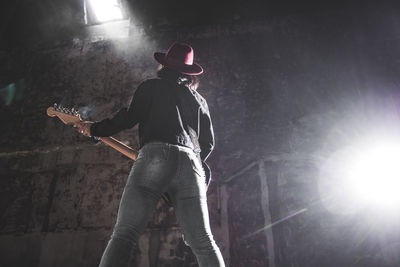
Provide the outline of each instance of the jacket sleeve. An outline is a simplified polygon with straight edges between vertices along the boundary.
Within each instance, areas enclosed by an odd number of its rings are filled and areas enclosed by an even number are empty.
[[[143,120],[147,113],[151,104],[151,99],[150,88],[146,88],[146,81],[139,86],[135,92],[131,102],[129,108],[123,108],[116,113],[112,118],[108,118],[98,122],[92,124],[91,129],[91,136],[104,137],[110,136],[119,132],[126,129],[131,128]]]
[[[215,142],[214,137],[214,133],[212,124],[208,107],[208,106],[204,99],[204,104],[201,110],[200,119],[200,127],[199,142],[201,150],[200,155],[202,161],[205,161],[211,153],[214,148]]]

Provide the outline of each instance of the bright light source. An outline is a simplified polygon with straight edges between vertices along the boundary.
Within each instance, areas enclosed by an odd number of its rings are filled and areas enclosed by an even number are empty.
[[[323,161],[320,166],[320,170],[319,187],[322,201],[325,207],[333,213],[340,214],[349,214],[356,213],[363,210],[374,211],[377,215],[383,212],[387,215],[400,215],[400,139],[399,134],[391,135],[379,133],[363,138],[359,138],[350,145],[338,150]]]
[[[372,147],[363,148],[358,154],[354,155],[349,165],[348,176],[348,185],[352,188],[351,190],[359,200],[375,205],[376,204],[388,206],[400,205],[400,143],[376,143],[374,144],[368,144]]]
[[[123,19],[123,15],[122,13],[120,4],[118,0],[89,0],[91,8],[92,8],[98,21],[100,22],[104,22]]]

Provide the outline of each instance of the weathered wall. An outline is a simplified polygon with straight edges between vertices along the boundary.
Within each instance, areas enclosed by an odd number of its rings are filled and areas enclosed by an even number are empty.
[[[23,265],[42,266],[95,266],[98,262],[115,221],[120,197],[132,162],[116,152],[100,144],[96,145],[91,141],[78,135],[73,129],[62,124],[59,120],[47,117],[45,112],[46,108],[56,102],[66,106],[83,108],[84,116],[92,115],[92,119],[99,119],[116,112],[122,105],[127,105],[136,86],[144,79],[151,76],[157,66],[150,57],[154,49],[150,46],[143,46],[139,51],[130,44],[130,40],[123,40],[118,43],[127,47],[116,49],[111,42],[82,42],[76,45],[36,52],[20,60],[29,60],[29,74],[25,74],[29,84],[25,89],[23,101],[3,107],[10,114],[4,114],[4,118],[16,118],[7,125],[18,132],[7,131],[2,141],[2,207],[2,250],[5,254],[1,258],[7,266]],[[135,259],[142,266],[149,266],[149,261],[154,261],[150,266],[157,266],[157,258],[165,266],[176,266],[178,262],[193,261],[193,255],[185,256],[189,250],[183,244],[176,227],[176,223],[171,210],[160,202],[160,206],[141,242],[141,251]],[[135,128],[117,136],[132,146],[137,147],[137,129]],[[143,61],[144,55],[150,55]],[[10,242],[16,245],[10,247]]]
[[[324,16],[295,16],[257,21],[242,21],[187,30],[133,34],[128,39],[92,41],[88,39],[75,41],[63,46],[31,51],[2,53],[2,83],[24,79],[24,91],[10,103],[2,105],[1,161],[0,260],[2,266],[97,266],[115,221],[119,199],[132,163],[116,152],[100,144],[95,145],[58,121],[45,115],[46,108],[56,102],[69,106],[84,107],[84,115],[96,120],[109,116],[128,103],[135,88],[144,79],[153,76],[157,65],[152,58],[153,51],[166,49],[171,42],[177,39],[191,43],[195,47],[197,61],[206,68],[199,91],[208,100],[216,132],[216,150],[210,158],[215,180],[209,191],[209,207],[216,240],[230,266],[394,266],[400,261],[395,252],[400,241],[398,228],[393,228],[389,242],[382,242],[389,234],[375,225],[372,229],[364,226],[363,216],[334,213],[324,207],[319,189],[321,167],[331,154],[350,142],[362,132],[368,131],[371,122],[387,123],[384,118],[392,117],[398,123],[399,80],[398,76],[400,52],[396,32],[398,20],[393,11],[384,10],[377,16],[367,13],[360,17],[340,12]],[[161,202],[135,252],[132,266],[192,266],[195,260],[189,249],[183,243],[171,209]],[[137,131],[134,127],[115,136],[137,148]]]

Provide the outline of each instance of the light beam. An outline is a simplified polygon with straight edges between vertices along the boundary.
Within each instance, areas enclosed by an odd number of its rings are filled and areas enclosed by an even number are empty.
[[[116,0],[89,0],[91,6],[94,12],[96,17],[99,22],[106,22],[110,21],[123,19],[123,16],[119,2]]]

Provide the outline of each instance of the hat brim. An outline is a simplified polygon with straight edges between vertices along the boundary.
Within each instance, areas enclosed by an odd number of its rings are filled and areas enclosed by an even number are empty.
[[[198,75],[202,74],[204,70],[203,69],[199,64],[195,63],[191,65],[183,64],[177,64],[168,60],[166,57],[166,53],[159,52],[155,52],[153,56],[155,60],[164,66],[175,70],[181,73],[189,75]]]

